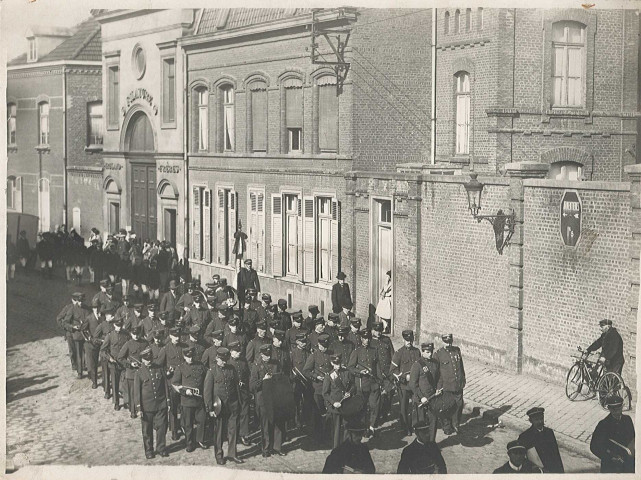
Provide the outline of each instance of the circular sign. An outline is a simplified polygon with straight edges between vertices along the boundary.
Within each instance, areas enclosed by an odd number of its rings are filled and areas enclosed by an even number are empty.
[[[146,67],[146,58],[145,53],[141,45],[136,45],[133,50],[132,55],[132,68],[135,74],[137,79],[140,80],[144,75]]]

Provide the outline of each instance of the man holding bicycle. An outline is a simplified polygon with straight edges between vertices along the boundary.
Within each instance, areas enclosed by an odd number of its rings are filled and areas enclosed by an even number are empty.
[[[608,319],[602,319],[599,323],[602,333],[600,337],[587,348],[588,353],[595,351],[601,348],[601,355],[598,361],[603,364],[606,372],[614,372],[620,375],[624,364],[623,347],[623,342],[621,337],[617,330],[612,325],[612,321]]]

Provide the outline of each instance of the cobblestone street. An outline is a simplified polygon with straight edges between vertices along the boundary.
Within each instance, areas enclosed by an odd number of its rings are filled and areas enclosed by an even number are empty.
[[[145,460],[139,420],[131,420],[127,411],[114,412],[111,401],[104,400],[102,389],[92,390],[88,378],[78,380],[71,370],[66,345],[55,323],[55,316],[76,288],[62,281],[59,273],[55,280],[42,280],[35,272],[25,278],[21,271],[7,288],[7,456],[18,469],[17,476],[25,472],[29,465],[215,465],[213,448],[206,451],[199,449],[190,454],[184,451],[183,441],[172,443],[168,434],[170,457]],[[507,442],[516,438],[520,430],[513,423],[493,425],[492,415],[472,416],[467,407],[461,436],[446,437],[439,431],[437,439],[450,473],[489,473],[507,460],[505,450]],[[250,447],[239,446],[239,455],[247,461],[241,467],[229,464],[227,468],[287,472],[320,472],[330,445],[316,445],[310,438],[293,433],[294,438],[285,444],[286,457],[262,458],[257,445]],[[383,425],[378,436],[368,441],[378,473],[395,473],[402,447],[413,440],[398,432],[395,419]],[[584,450],[568,448],[562,443],[561,452],[567,472],[598,472],[598,466],[594,457],[587,457]],[[89,296],[95,291],[93,287],[85,285],[79,288]],[[392,416],[398,413],[396,404]],[[587,427],[577,432],[578,437]],[[476,371],[472,367],[470,377]]]

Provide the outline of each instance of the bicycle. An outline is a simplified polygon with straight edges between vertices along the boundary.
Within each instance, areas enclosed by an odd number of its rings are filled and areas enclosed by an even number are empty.
[[[615,372],[604,372],[604,367],[602,363],[598,361],[592,361],[588,359],[592,352],[585,351],[580,347],[577,348],[581,356],[572,355],[570,356],[576,360],[569,370],[566,379],[566,385],[565,389],[567,398],[571,401],[576,401],[579,396],[587,400],[596,396],[601,407],[607,410],[606,399],[612,395],[619,395],[624,401],[623,406],[625,410],[631,410],[631,392],[620,375]]]

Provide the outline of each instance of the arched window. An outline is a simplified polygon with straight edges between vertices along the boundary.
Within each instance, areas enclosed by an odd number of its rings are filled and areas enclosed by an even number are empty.
[[[339,98],[336,82],[336,77],[333,75],[324,75],[316,80],[316,84],[318,89],[317,101],[318,117],[318,145],[315,151],[326,152],[337,152],[338,148],[339,128],[338,129],[339,115]]]
[[[467,8],[466,11],[465,23],[466,27],[466,32],[470,32],[471,30],[471,24],[472,10],[471,8]]]
[[[267,122],[268,108],[268,94],[266,81],[260,80],[256,80],[249,83],[246,90],[248,94],[247,105],[248,114],[247,117],[247,143],[248,151],[257,152],[267,152],[267,136],[268,126]]]
[[[46,232],[50,230],[50,190],[49,179],[45,178],[41,178],[38,182],[38,204],[39,226],[39,230],[42,232]]]
[[[154,139],[152,127],[148,118],[144,113],[138,112],[130,119],[128,130],[128,151],[133,152],[152,152],[155,150],[154,145]]]
[[[583,105],[585,78],[585,47],[586,43],[585,26],[578,22],[565,21],[553,23],[553,97],[554,101],[553,106],[558,107],[579,107]]]
[[[223,109],[222,122],[223,146],[223,151],[235,151],[235,119],[234,96],[234,88],[230,85],[224,85],[221,89]]]
[[[194,135],[197,137],[197,145],[199,151],[206,151],[208,148],[208,115],[209,111],[208,106],[208,102],[209,96],[208,89],[202,87],[195,90],[197,101],[197,108],[196,112],[197,118],[197,127]]]
[[[281,94],[282,94],[281,103],[285,105],[281,106],[283,128],[281,132],[282,150],[285,153],[303,152],[303,88],[302,79],[295,77],[290,77],[283,80]]]
[[[549,178],[557,180],[581,181],[583,177],[583,167],[580,163],[569,161],[554,162],[550,165]]]
[[[16,144],[16,127],[17,107],[15,103],[9,103],[7,106],[7,144],[10,146]]]
[[[460,10],[457,9],[455,12],[454,25],[454,33],[456,34],[460,32]]]
[[[469,154],[470,113],[470,77],[468,72],[460,72],[455,75],[456,85],[455,101],[456,107],[456,155],[465,155]]]
[[[445,13],[444,20],[444,32],[446,35],[449,34],[450,26],[450,14],[447,10]]]
[[[22,211],[22,197],[21,186],[22,184],[21,177],[9,176],[7,179],[7,209],[15,211]]]
[[[479,7],[478,10],[478,21],[477,19],[478,30],[483,30],[484,26],[484,11],[482,7]]]
[[[38,128],[38,137],[39,145],[49,145],[49,102],[41,102],[38,106],[39,117]]]

